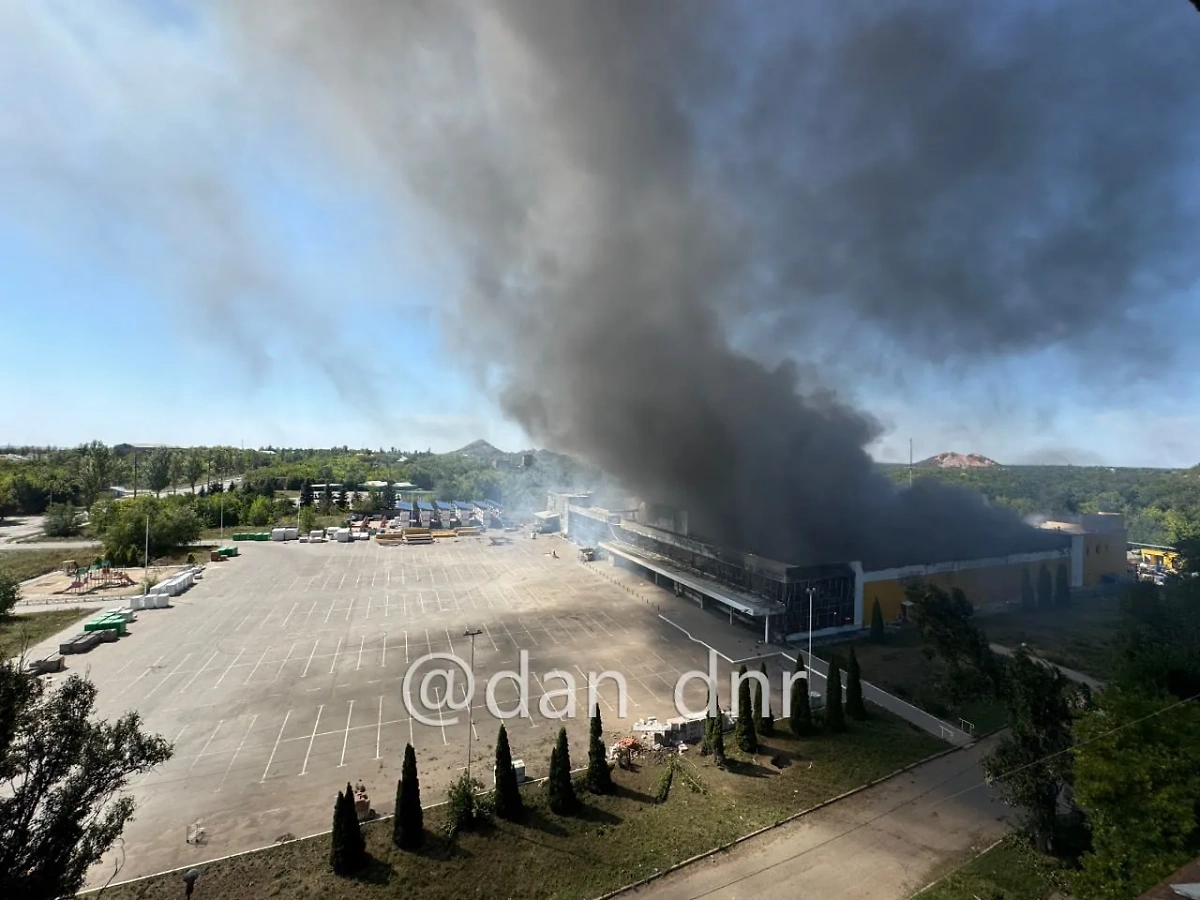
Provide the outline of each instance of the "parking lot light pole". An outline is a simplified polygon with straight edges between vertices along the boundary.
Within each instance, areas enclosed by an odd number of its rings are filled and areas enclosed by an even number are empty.
[[[810,586],[807,591],[809,602],[808,629],[808,655],[807,662],[809,691],[811,691],[811,681],[812,665],[811,667],[812,651],[813,615],[813,597],[815,592],[815,588]]]
[[[473,691],[467,695],[469,725],[467,735],[467,759],[466,770],[468,779],[470,783],[471,771],[472,738],[474,729],[473,724]],[[470,665],[469,669],[472,680],[474,673],[475,637],[483,633],[481,629],[468,629],[464,631],[464,636],[470,638],[471,650]]]

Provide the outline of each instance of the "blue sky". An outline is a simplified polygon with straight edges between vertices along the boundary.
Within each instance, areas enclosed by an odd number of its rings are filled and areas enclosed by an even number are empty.
[[[172,4],[10,0],[0,8],[0,280],[6,347],[1,359],[0,443],[69,445],[93,439],[191,444],[359,445],[447,450],[481,437],[510,450],[531,443],[519,428],[504,420],[441,325],[457,281],[453,266],[395,203],[381,209],[367,188],[313,156],[288,125],[255,106],[210,24]],[[980,452],[1004,462],[1182,466],[1200,462],[1200,420],[1185,401],[1197,384],[1190,353],[1165,358],[1150,378],[1123,391],[1096,387],[1085,367],[1049,352],[952,374],[915,363],[872,375],[844,359],[846,395],[878,417],[887,431],[872,450],[882,459],[906,460],[911,436],[918,458],[949,449]],[[175,200],[184,194],[205,200],[185,214]],[[1179,315],[1195,315],[1193,298],[1179,299]]]

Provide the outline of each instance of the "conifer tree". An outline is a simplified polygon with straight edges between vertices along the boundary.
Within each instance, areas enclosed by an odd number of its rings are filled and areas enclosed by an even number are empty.
[[[843,706],[840,660],[835,654],[829,662],[826,683],[825,725],[827,729],[834,732],[841,732],[846,730],[845,716]]]
[[[755,726],[749,681],[745,678],[747,671],[746,667],[743,663],[739,671],[740,679],[739,683],[737,707],[737,717],[735,725],[735,739],[738,746],[743,752],[751,754],[758,752],[757,734]]]
[[[768,736],[774,733],[774,716],[771,710],[769,686],[765,693],[759,683],[756,698],[759,709],[759,716],[756,722],[758,736]],[[765,661],[760,664],[760,671],[765,678],[768,674],[767,667]]]
[[[559,732],[556,744],[551,753],[550,770],[548,781],[548,799],[551,810],[560,815],[570,814],[577,809],[578,802],[572,781],[568,741],[565,727],[561,727]]]
[[[718,703],[713,717],[711,721],[711,727],[710,750],[716,764],[723,768],[726,760],[724,743],[723,716]]]
[[[403,760],[401,777],[397,785],[396,811],[393,820],[393,842],[399,849],[416,850],[424,843],[423,814],[420,798],[420,788],[414,748],[407,743]]]
[[[810,688],[808,678],[794,681],[790,698],[789,723],[791,731],[797,736],[808,736],[813,734],[815,730],[813,721],[809,694]],[[799,657],[796,662],[796,672],[804,671],[804,667]]]
[[[350,874],[352,870],[345,832],[343,808],[344,808],[344,795],[339,791],[336,798],[332,822],[331,843],[331,864],[333,871],[336,875],[343,876]]]
[[[343,801],[344,830],[349,857],[349,861],[353,871],[359,870],[366,863],[366,849],[365,840],[357,814],[355,803],[355,797],[351,784],[347,783]]]
[[[848,660],[845,710],[847,715],[857,721],[864,721],[867,717],[863,696],[860,668],[854,648],[851,647]]]
[[[614,787],[603,741],[602,723],[598,705],[594,710],[590,725],[589,760],[587,774],[587,785],[590,792],[596,794],[608,794],[612,792]]]
[[[495,812],[498,817],[512,821],[519,820],[524,811],[523,803],[512,762],[511,752],[505,726],[501,723],[497,739],[495,758]]]
[[[885,639],[885,625],[880,604],[877,596],[873,602],[870,626],[869,639],[874,643],[883,643]]]

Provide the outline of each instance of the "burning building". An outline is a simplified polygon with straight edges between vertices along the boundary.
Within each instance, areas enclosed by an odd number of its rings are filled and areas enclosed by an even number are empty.
[[[1074,590],[1119,578],[1124,572],[1125,527],[1120,516],[1083,516],[1071,523],[1048,523],[1039,529],[1029,528],[991,555],[966,559],[905,561],[870,557],[802,563],[782,561],[715,544],[689,533],[686,513],[650,504],[626,504],[623,510],[600,507],[586,494],[552,494],[547,507],[557,511],[563,531],[574,543],[599,548],[612,564],[626,568],[707,608],[715,609],[771,638],[797,638],[811,631],[818,635],[863,628],[877,599],[887,622],[906,618],[905,587],[917,580],[948,588],[959,587],[976,606],[997,605],[1020,599],[1024,584],[1036,586],[1044,569],[1056,580],[1062,571]]]

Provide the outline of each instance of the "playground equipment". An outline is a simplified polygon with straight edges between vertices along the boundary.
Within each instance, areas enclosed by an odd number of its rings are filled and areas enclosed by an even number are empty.
[[[72,577],[72,581],[63,592],[69,594],[81,594],[93,591],[133,586],[137,583],[122,570],[113,568],[106,561],[86,568],[76,568],[68,572]]]

